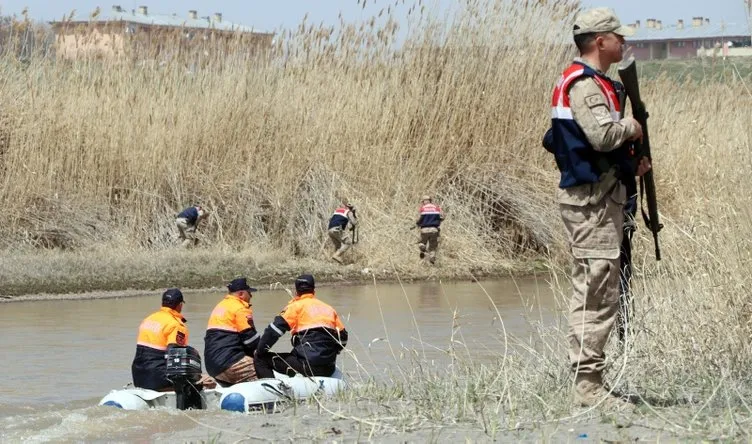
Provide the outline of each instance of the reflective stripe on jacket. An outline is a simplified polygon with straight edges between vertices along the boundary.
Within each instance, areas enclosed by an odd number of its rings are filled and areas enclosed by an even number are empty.
[[[313,293],[301,295],[292,300],[265,330],[259,344],[259,351],[263,353],[267,352],[285,332],[290,331],[292,335],[293,354],[313,365],[327,365],[335,363],[337,354],[347,345],[348,334],[336,311],[329,305],[316,298]]]
[[[254,325],[252,309],[249,303],[233,294],[229,294],[216,305],[210,316],[205,337],[204,361],[208,373],[212,376],[218,375],[237,362],[245,356],[252,356],[258,343],[259,337]]]

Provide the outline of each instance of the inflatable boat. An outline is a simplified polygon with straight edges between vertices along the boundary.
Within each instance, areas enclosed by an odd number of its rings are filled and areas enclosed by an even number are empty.
[[[277,403],[281,402],[302,400],[314,396],[330,396],[346,388],[346,384],[339,368],[329,377],[316,376],[310,377],[299,375],[291,377],[274,372],[275,377],[210,389],[203,388],[198,382],[201,376],[201,361],[198,352],[190,347],[174,347],[169,349],[166,355],[167,363],[167,378],[174,383],[174,391],[160,391],[131,387],[111,391],[98,404],[102,406],[109,406],[129,410],[142,410],[161,407],[183,409],[203,409],[219,407],[224,410],[239,412],[247,412],[261,410],[273,411]]]
[[[219,401],[219,407],[224,410],[240,412],[247,412],[261,410],[273,411],[277,403],[287,401],[294,401],[303,400],[315,396],[319,397],[330,396],[345,389],[346,385],[341,372],[337,369],[330,377],[314,376],[309,377],[300,375],[290,377],[275,372],[275,378],[263,379],[233,385],[229,387],[216,389],[221,393]]]
[[[200,401],[197,403],[186,405],[184,397],[179,395],[180,392],[172,391],[157,391],[132,387],[118,390],[113,390],[104,397],[98,404],[102,406],[110,406],[127,410],[144,410],[152,408],[165,407],[177,408],[182,410],[190,408],[199,409],[206,409],[217,404],[222,394],[216,389],[202,389],[198,392]]]

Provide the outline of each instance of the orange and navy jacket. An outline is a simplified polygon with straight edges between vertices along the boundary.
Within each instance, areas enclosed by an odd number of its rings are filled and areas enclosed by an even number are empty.
[[[189,333],[186,321],[180,313],[168,307],[162,307],[160,310],[150,315],[141,322],[138,333],[136,352],[132,365],[132,374],[134,386],[147,389],[158,390],[169,387],[173,385],[165,378],[166,370],[166,361],[165,354],[170,343],[184,346],[188,345]]]
[[[598,182],[603,171],[602,164],[618,167],[622,177],[631,176],[634,180],[634,168],[628,145],[606,153],[599,153],[593,148],[584,132],[575,121],[570,105],[569,90],[574,83],[583,77],[591,77],[600,88],[608,104],[612,116],[615,121],[620,120],[621,107],[618,95],[623,86],[583,63],[576,61],[563,72],[553,92],[551,113],[552,121],[551,131],[547,135],[544,144],[552,151],[561,174],[559,188],[567,188],[579,185]]]
[[[417,227],[424,228],[433,227],[438,228],[443,220],[443,214],[441,209],[439,206],[432,203],[422,204],[419,210],[419,218],[416,223]]]
[[[347,226],[348,222],[350,222],[350,214],[351,210],[347,207],[342,206],[336,209],[333,213],[331,217],[329,222],[328,229],[339,227],[344,230]]]
[[[212,377],[221,373],[244,357],[253,355],[259,340],[259,335],[256,330],[253,320],[253,313],[250,304],[233,294],[229,294],[216,305],[210,316],[205,337],[204,359],[207,371]]]
[[[285,332],[290,331],[292,335],[292,353],[302,360],[307,361],[310,365],[319,366],[334,364],[338,353],[347,345],[348,334],[336,311],[329,305],[316,298],[313,293],[307,293],[294,298],[266,329],[261,337],[258,347],[258,353],[268,353],[271,348]]]

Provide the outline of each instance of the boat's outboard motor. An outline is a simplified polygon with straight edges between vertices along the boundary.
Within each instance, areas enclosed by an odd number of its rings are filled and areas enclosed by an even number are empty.
[[[176,408],[181,410],[192,409],[203,409],[203,404],[200,391],[204,388],[198,382],[201,378],[201,359],[199,353],[195,348],[188,346],[169,345],[165,356],[167,364],[166,378],[173,383],[176,395]]]

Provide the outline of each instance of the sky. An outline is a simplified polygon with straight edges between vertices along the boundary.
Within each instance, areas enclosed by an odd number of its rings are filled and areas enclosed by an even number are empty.
[[[365,10],[356,0],[213,0],[108,0],[104,2],[100,0],[0,0],[0,15],[18,14],[28,6],[30,18],[47,21],[58,19],[75,8],[79,13],[88,13],[98,7],[109,10],[113,4],[118,4],[124,8],[133,9],[143,4],[155,13],[186,15],[188,10],[196,9],[201,17],[221,12],[225,20],[267,31],[295,27],[307,13],[310,23],[336,24],[340,11],[348,21],[370,17],[386,6],[394,4],[394,0],[368,0]],[[644,23],[647,18],[661,19],[664,24],[673,23],[681,17],[687,22],[694,16],[709,17],[711,21],[746,22],[745,0],[582,0],[584,6],[607,6],[615,9],[622,22],[631,23],[639,19]],[[435,5],[439,8],[446,8],[457,0],[424,0],[424,4]],[[406,14],[408,6],[402,5],[397,9]],[[405,0],[404,4],[411,4],[412,0]]]

